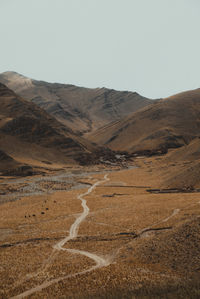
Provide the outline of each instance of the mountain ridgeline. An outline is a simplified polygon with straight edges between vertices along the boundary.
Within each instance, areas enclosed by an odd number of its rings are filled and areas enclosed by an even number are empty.
[[[132,154],[147,154],[166,153],[171,148],[177,148],[189,144],[194,139],[200,136],[200,89],[193,90],[181,93],[174,96],[156,101],[152,104],[118,121],[98,130],[90,135],[90,140],[102,145],[105,145],[109,147],[113,150],[125,150]]]
[[[121,91],[117,91],[112,89],[102,88],[98,88],[94,89],[79,87],[73,85],[54,83],[49,83],[42,81],[33,80],[14,72],[6,72],[1,74],[0,75],[0,81],[25,99],[36,104],[69,128],[76,132],[83,134],[86,133],[90,133],[97,129],[122,118],[137,110],[146,106],[153,102],[151,100],[141,96],[135,92]]]

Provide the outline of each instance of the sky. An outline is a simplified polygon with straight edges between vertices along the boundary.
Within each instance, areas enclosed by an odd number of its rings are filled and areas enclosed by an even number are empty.
[[[136,91],[142,95],[151,98],[157,98],[166,97],[179,92],[200,87],[200,0],[0,0],[0,72],[9,71],[15,71],[29,77],[39,80],[72,84],[91,88],[104,87],[120,90]]]

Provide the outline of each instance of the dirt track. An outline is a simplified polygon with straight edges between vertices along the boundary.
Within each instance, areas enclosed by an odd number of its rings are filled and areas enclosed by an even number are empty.
[[[96,186],[109,180],[108,175],[104,175],[104,180],[100,180],[96,182],[89,188],[87,192],[78,195],[78,198],[81,202],[81,204],[83,208],[83,212],[82,213],[71,226],[70,228],[69,235],[65,238],[54,245],[54,250],[59,251],[67,251],[74,254],[78,254],[83,255],[93,260],[96,264],[96,265],[84,271],[81,271],[71,275],[67,275],[67,276],[54,279],[50,281],[44,283],[28,290],[23,293],[16,296],[12,297],[12,299],[20,299],[28,296],[34,293],[42,290],[54,284],[73,276],[74,277],[78,275],[84,274],[99,268],[104,267],[109,265],[109,261],[95,254],[86,251],[71,249],[67,249],[63,247],[68,241],[73,239],[77,237],[80,224],[83,222],[88,215],[90,210],[84,197],[91,193],[96,187]]]

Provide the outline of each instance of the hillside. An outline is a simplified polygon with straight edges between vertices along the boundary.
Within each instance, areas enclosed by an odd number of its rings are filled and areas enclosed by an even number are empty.
[[[162,160],[162,164],[171,165],[173,167],[169,167],[167,172],[164,178],[163,187],[168,188],[174,188],[187,189],[200,188],[200,139],[198,138],[192,140],[189,144],[177,149],[172,151]]]
[[[0,167],[0,171],[14,167],[15,168],[24,165],[41,165],[46,166],[55,163],[59,165],[67,164],[76,162],[91,163],[95,158],[96,152],[103,153],[103,149],[99,149],[94,145],[80,137],[76,135],[69,129],[65,126],[61,124],[55,119],[33,103],[26,101],[4,85],[0,83]]]
[[[200,191],[200,137],[193,139],[190,143],[178,148],[169,149],[167,154],[163,155],[154,155],[143,157],[134,157],[135,162],[139,168],[146,169],[147,173],[151,173],[152,176],[156,174],[157,177],[154,180],[155,185],[154,186],[155,190],[149,190],[150,192],[157,193],[184,193],[188,193],[193,192],[195,193]]]
[[[188,143],[200,135],[200,89],[198,89],[178,94],[174,96],[154,102],[154,103],[140,110],[121,120],[107,126],[97,131],[90,135],[90,139],[100,144],[106,145],[115,150],[124,150],[133,153],[154,153],[165,152],[170,148],[180,147]]]
[[[137,110],[150,104],[152,101],[134,92],[122,91],[117,91],[112,89],[102,88],[91,89],[87,88],[79,87],[72,85],[53,83],[49,83],[41,81],[36,81],[13,72],[7,72],[0,74],[0,81],[25,99],[30,100],[35,103],[71,129],[80,133],[88,133],[109,123],[122,118]]]

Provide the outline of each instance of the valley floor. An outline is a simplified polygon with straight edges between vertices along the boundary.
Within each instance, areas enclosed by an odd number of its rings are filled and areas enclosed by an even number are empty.
[[[0,208],[0,298],[138,298],[200,298],[200,193],[148,193],[148,189],[158,188],[162,182],[162,177],[155,159],[137,159],[138,168],[134,168],[108,171],[104,169],[99,172],[89,171],[82,176],[75,177],[73,181],[68,181],[68,176],[64,179],[45,179],[37,180],[37,191],[39,187],[47,192],[33,192],[35,188],[31,185],[32,196],[20,196],[18,190],[20,184],[24,184],[25,191],[28,181],[18,181],[14,184],[7,180],[1,184],[4,193],[8,193],[8,200],[2,200]],[[14,201],[9,192],[18,194],[19,199]],[[79,188],[71,188],[79,184]]]

